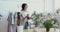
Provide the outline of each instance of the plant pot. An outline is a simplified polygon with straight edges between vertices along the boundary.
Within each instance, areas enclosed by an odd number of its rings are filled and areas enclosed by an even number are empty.
[[[17,32],[23,32],[23,26],[17,26]]]
[[[38,27],[35,27],[34,30],[34,32],[38,32]]]
[[[46,32],[49,32],[51,30],[48,28],[46,28]]]

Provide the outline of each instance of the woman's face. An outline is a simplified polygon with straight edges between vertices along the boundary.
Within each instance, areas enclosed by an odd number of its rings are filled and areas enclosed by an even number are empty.
[[[26,5],[25,4],[24,10],[27,10],[28,6]]]

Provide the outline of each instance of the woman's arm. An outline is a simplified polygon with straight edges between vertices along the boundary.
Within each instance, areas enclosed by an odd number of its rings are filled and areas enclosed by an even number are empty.
[[[29,16],[25,16],[24,18],[23,16],[23,20],[24,20]]]
[[[28,16],[29,20],[34,14],[34,13],[30,16]]]

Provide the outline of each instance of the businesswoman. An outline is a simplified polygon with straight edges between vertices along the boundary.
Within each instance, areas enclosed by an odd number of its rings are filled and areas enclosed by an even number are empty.
[[[27,4],[25,3],[23,3],[21,9],[22,7],[21,12],[18,12],[17,15],[17,32],[23,32],[24,27],[26,30],[28,27],[28,21],[27,21],[29,17],[28,16],[27,8]]]

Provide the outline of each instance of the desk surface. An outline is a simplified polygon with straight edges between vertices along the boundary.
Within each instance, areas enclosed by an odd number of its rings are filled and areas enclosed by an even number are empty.
[[[46,32],[46,30],[44,29],[37,29],[36,28],[37,32]],[[34,32],[34,29],[29,29],[27,30],[27,29],[23,31],[25,32]]]
[[[36,31],[39,32],[46,32],[46,29],[45,28],[42,28],[38,29],[28,29],[27,31],[27,29],[23,31],[26,32],[32,32]],[[55,28],[51,28],[50,31],[51,32],[60,32],[60,29]]]
[[[31,29],[27,30],[27,29],[23,31],[25,32],[33,32],[35,30]]]

